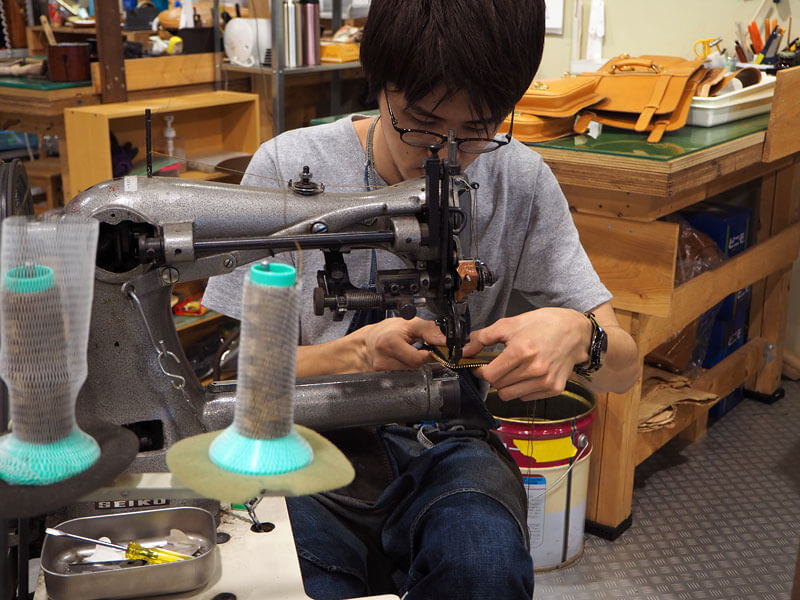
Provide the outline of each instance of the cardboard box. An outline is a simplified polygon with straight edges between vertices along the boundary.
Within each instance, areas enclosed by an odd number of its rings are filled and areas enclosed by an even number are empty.
[[[703,368],[710,368],[719,363],[726,357],[734,352],[745,343],[747,335],[747,311],[743,310],[731,319],[715,320],[713,324],[706,354],[702,364]]]
[[[752,286],[749,286],[729,295],[722,301],[716,319],[723,320],[733,319],[735,315],[749,312],[749,308],[751,300]]]
[[[738,386],[733,392],[722,398],[713,406],[709,410],[709,419],[714,420],[718,419],[729,412],[743,400],[743,386]]]
[[[359,44],[352,42],[321,41],[320,45],[321,53],[321,63],[340,63],[351,62],[359,60],[360,50]]]
[[[748,208],[710,202],[703,202],[681,212],[682,216],[694,227],[711,237],[723,252],[724,256],[728,258],[733,257],[747,248],[749,244],[749,230],[751,210]]]

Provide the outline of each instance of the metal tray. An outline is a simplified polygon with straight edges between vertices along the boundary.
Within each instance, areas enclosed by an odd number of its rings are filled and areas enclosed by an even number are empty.
[[[60,524],[56,527],[67,532],[97,539],[103,536],[109,537],[113,543],[124,544],[132,540],[142,543],[165,541],[172,529],[179,529],[201,546],[201,552],[194,558],[178,562],[125,567],[115,570],[92,572],[70,572],[69,564],[79,561],[94,549],[94,545],[63,537],[46,536],[41,555],[41,564],[48,596],[53,600],[84,600],[130,598],[187,591],[206,584],[214,571],[214,551],[216,544],[216,532],[214,518],[207,510],[193,507],[173,508],[71,519]]]

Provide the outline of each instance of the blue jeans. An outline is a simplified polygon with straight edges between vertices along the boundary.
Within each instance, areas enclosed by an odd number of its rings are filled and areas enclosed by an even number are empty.
[[[462,381],[462,420],[425,427],[426,437],[419,436],[419,427],[383,426],[378,431],[395,477],[373,503],[334,493],[286,499],[307,594],[316,600],[330,600],[384,593],[396,593],[408,600],[434,599],[529,600],[533,594],[533,564],[528,548],[525,492],[518,473],[496,437],[483,426],[493,422],[469,376]]]

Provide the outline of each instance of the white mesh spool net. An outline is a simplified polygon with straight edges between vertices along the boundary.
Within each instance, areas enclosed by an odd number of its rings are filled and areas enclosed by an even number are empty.
[[[87,375],[87,347],[94,286],[94,268],[99,226],[98,221],[67,215],[54,220],[32,221],[24,217],[9,217],[3,221],[0,245],[0,374],[8,389],[11,433],[0,437],[0,478],[12,484],[43,485],[68,478],[89,468],[99,458],[100,450],[96,441],[78,428],[75,418],[75,404],[79,390]]]
[[[313,454],[308,444],[293,426],[296,350],[299,328],[299,298],[301,287],[295,280],[296,274],[293,268],[279,263],[261,263],[253,266],[246,276],[244,282],[236,401],[233,424],[216,439],[210,449],[211,460],[219,466],[232,472],[250,475],[272,475],[294,471],[309,464]]]

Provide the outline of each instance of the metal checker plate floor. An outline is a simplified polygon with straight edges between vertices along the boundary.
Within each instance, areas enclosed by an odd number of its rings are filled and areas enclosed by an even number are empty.
[[[536,575],[534,600],[604,600],[636,598],[650,600],[789,600],[800,541],[800,383],[783,380],[786,396],[770,406],[745,399],[711,426],[704,438],[690,445],[675,439],[639,466],[636,471],[632,512],[634,524],[613,543],[587,534],[583,556],[571,566]]]

